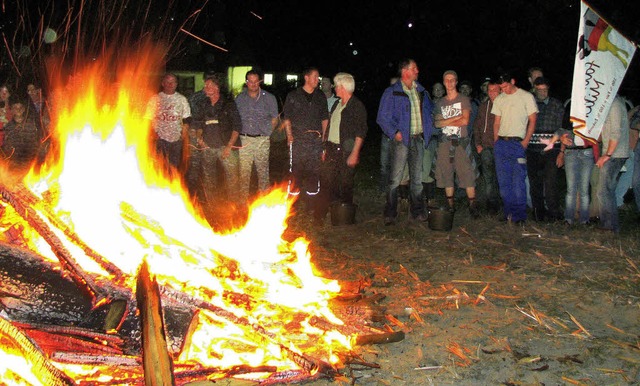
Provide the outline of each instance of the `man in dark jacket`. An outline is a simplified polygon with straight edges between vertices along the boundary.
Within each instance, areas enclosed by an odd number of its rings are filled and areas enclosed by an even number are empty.
[[[328,115],[327,100],[324,94],[318,89],[319,77],[319,71],[313,67],[305,70],[303,74],[305,82],[303,86],[292,91],[287,95],[284,106],[284,126],[290,148],[291,175],[292,179],[289,188],[289,194],[296,195],[302,193],[300,199],[306,202],[308,209],[312,211],[317,220],[320,216],[317,196],[320,191],[320,169],[322,149],[322,141],[328,122]]]
[[[497,214],[500,208],[500,200],[495,168],[495,161],[493,152],[494,140],[494,125],[495,115],[491,114],[494,100],[501,93],[500,86],[493,80],[487,81],[487,94],[488,98],[480,104],[477,117],[473,125],[475,147],[477,152],[480,156],[481,176],[483,197],[486,202],[486,206],[489,213],[493,214]]]
[[[204,91],[207,98],[201,100],[193,118],[193,123],[196,128],[197,151],[201,152],[200,176],[203,196],[199,200],[210,203],[210,199],[215,192],[220,190],[218,186],[217,167],[218,161],[221,165],[224,175],[226,199],[230,200],[238,195],[238,149],[240,145],[239,136],[241,129],[241,119],[235,103],[222,92],[224,84],[223,77],[214,74],[205,79]]]

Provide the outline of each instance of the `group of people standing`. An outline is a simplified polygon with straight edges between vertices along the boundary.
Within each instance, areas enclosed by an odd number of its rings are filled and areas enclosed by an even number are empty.
[[[399,77],[382,94],[376,121],[383,131],[381,155],[383,177],[386,187],[386,202],[383,214],[385,226],[396,224],[399,190],[405,180],[409,181],[410,216],[417,221],[426,221],[425,203],[433,199],[433,183],[426,177],[433,176],[437,187],[444,189],[447,206],[454,211],[457,189],[465,191],[471,216],[476,219],[481,212],[476,197],[476,181],[480,182],[482,197],[488,214],[497,214],[502,207],[503,220],[523,224],[527,219],[529,202],[535,221],[564,221],[568,224],[585,224],[597,217],[600,229],[619,232],[615,191],[619,173],[629,154],[630,147],[637,146],[629,143],[629,124],[620,98],[616,98],[604,126],[600,144],[585,143],[566,129],[565,108],[559,100],[549,96],[550,83],[539,68],[529,69],[530,91],[520,89],[511,73],[503,72],[482,84],[486,94],[482,101],[469,99],[470,87],[465,83],[458,85],[458,74],[452,70],[444,71],[442,82],[434,84],[432,97],[418,81],[419,69],[414,59],[404,59],[399,64]],[[559,171],[564,165],[568,183],[563,214],[560,203]],[[599,177],[591,177],[594,164],[599,172]],[[640,113],[637,122],[630,127],[637,130],[640,125]],[[589,215],[590,205],[596,208],[596,214]],[[589,194],[590,180],[595,194]],[[603,148],[600,156],[598,144]],[[384,161],[389,158],[388,169]],[[576,202],[580,208],[576,214]]]
[[[259,191],[265,191],[270,185],[269,162],[271,133],[275,130],[284,130],[289,150],[289,195],[298,196],[299,208],[310,212],[318,223],[323,221],[330,204],[337,201],[352,202],[354,169],[359,161],[359,155],[367,130],[366,111],[362,102],[354,96],[355,80],[349,73],[339,73],[334,78],[335,98],[329,103],[326,95],[318,88],[320,77],[317,68],[310,68],[304,71],[304,84],[287,95],[281,117],[275,96],[261,87],[262,74],[254,70],[247,71],[245,78],[246,87],[233,99],[226,91],[224,77],[214,73],[204,73],[204,88],[187,99],[176,91],[177,79],[174,74],[165,74],[162,83],[163,90],[149,103],[154,113],[152,125],[156,152],[168,162],[170,172],[183,172],[190,192],[202,205],[206,216],[219,216],[227,209],[243,208],[247,204],[250,193],[252,167],[256,170]]]

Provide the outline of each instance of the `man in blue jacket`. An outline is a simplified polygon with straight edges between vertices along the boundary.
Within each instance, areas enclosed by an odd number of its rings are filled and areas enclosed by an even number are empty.
[[[424,151],[432,135],[433,127],[431,114],[433,106],[425,89],[421,84],[417,82],[419,70],[415,61],[411,59],[403,59],[399,65],[400,79],[385,90],[381,99],[376,121],[386,135],[392,140],[391,147],[391,167],[386,203],[384,211],[384,225],[391,225],[395,223],[397,215],[398,189],[401,181],[404,166],[408,164],[410,181],[410,211],[412,218],[418,221],[427,221],[424,205],[422,179],[422,166]]]

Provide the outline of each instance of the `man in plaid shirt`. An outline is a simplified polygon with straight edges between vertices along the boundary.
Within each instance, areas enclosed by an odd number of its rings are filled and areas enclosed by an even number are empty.
[[[527,163],[527,169],[530,185],[530,194],[534,213],[534,220],[539,221],[556,221],[564,218],[560,209],[560,195],[558,187],[559,175],[559,169],[562,165],[564,153],[560,153],[560,147],[557,143],[553,149],[543,153],[545,145],[539,140],[552,136],[554,132],[561,128],[564,112],[563,104],[558,99],[549,96],[549,81],[543,77],[537,77],[534,82],[534,94],[539,112],[537,118],[534,134],[526,151]]]

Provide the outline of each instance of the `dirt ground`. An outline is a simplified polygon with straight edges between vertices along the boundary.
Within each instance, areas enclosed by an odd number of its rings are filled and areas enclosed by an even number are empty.
[[[357,220],[355,225],[332,226],[328,220],[322,226],[314,225],[303,212],[291,218],[288,238],[303,234],[310,240],[313,260],[324,275],[346,284],[360,281],[364,296],[376,294],[386,295],[380,304],[391,317],[375,324],[406,332],[405,339],[396,343],[358,347],[357,352],[363,361],[378,364],[379,368],[351,365],[344,369],[345,378],[333,382],[319,381],[312,384],[406,385],[623,385],[640,383],[640,264],[637,217],[632,209],[622,210],[623,230],[619,236],[601,232],[592,227],[570,227],[565,225],[529,222],[524,225],[510,224],[488,215],[472,220],[464,203],[459,203],[451,232],[431,231],[426,224],[409,220],[406,200],[400,203],[399,222],[393,226],[383,226],[381,212],[385,197],[374,189],[359,190]]]
[[[503,222],[496,216],[483,215],[480,219],[472,219],[464,202],[458,202],[452,231],[433,231],[426,224],[409,220],[407,200],[399,202],[400,214],[396,226],[384,226],[381,214],[384,198],[375,186],[375,173],[359,173],[357,180],[357,221],[354,225],[332,226],[328,217],[323,225],[314,224],[309,214],[304,212],[293,215],[284,238],[290,240],[303,235],[311,242],[310,251],[321,276],[339,280],[347,294],[358,291],[366,298],[382,298],[371,308],[382,311],[378,318],[362,318],[358,322],[370,322],[377,328],[405,332],[404,339],[395,343],[359,346],[355,350],[359,364],[348,364],[334,381],[321,380],[306,383],[313,385],[618,385],[640,384],[640,242],[638,238],[640,223],[634,210],[629,206],[621,211],[622,231],[620,235],[599,232],[593,227],[571,227],[560,224],[527,222],[524,226]],[[216,385],[248,385],[243,381],[223,380]]]

